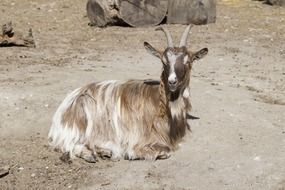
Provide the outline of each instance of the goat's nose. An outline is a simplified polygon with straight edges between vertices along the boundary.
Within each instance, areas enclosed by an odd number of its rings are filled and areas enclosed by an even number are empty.
[[[177,80],[170,80],[167,82],[171,85],[176,85],[177,84]]]
[[[175,73],[171,73],[168,78],[168,84],[171,85],[175,85],[177,82],[177,78]]]

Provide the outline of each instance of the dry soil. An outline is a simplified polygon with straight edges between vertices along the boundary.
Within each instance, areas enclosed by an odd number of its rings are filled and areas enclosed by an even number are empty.
[[[147,161],[123,161],[116,162],[102,161],[92,165],[76,158],[70,165],[59,161],[60,154],[52,150],[48,145],[47,137],[53,113],[66,94],[76,88],[85,84],[106,79],[159,78],[162,64],[143,49],[143,42],[148,41],[156,47],[163,48],[167,45],[164,35],[160,32],[154,31],[154,27],[144,28],[116,27],[99,28],[89,27],[85,9],[86,1],[78,0],[0,0],[0,25],[12,20],[15,30],[25,32],[32,27],[37,48],[12,47],[0,48],[0,168],[6,166],[10,168],[8,175],[0,178],[0,189],[146,189],[237,190],[253,189],[257,190],[285,190],[285,184],[285,8],[268,6],[257,1],[243,0],[218,0],[217,11],[217,23],[208,25],[194,27],[190,35],[188,46],[191,50],[197,50],[205,47],[209,47],[209,53],[205,59],[195,63],[192,75],[192,94],[193,114],[201,119],[191,120],[192,134],[187,136],[181,148],[167,160],[151,162]],[[179,25],[169,25],[168,27],[177,43],[185,26]]]

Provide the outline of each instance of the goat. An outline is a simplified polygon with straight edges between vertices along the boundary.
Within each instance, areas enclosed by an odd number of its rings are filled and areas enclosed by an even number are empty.
[[[174,46],[171,35],[166,28],[160,27],[156,29],[163,31],[167,39],[168,47],[163,51],[158,50],[145,41],[144,46],[148,52],[160,59],[163,65],[160,81],[150,80],[139,80],[117,81],[111,80],[93,83],[77,89],[67,96],[58,108],[54,115],[49,135],[50,144],[55,148],[60,150],[72,158],[76,156],[82,158],[88,162],[96,162],[98,156],[113,159],[118,159],[123,158],[131,160],[142,159],[152,160],[169,158],[170,152],[177,150],[178,147],[186,133],[188,125],[186,116],[191,108],[189,89],[190,89],[190,73],[194,61],[202,58],[208,53],[208,49],[204,48],[196,52],[187,51],[186,45],[189,32],[192,25],[188,25],[183,33],[178,47]]]

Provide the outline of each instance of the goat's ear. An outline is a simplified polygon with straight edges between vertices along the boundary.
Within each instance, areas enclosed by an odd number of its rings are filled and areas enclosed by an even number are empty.
[[[204,48],[194,53],[192,57],[192,61],[198,60],[202,58],[206,55],[207,55],[208,52],[208,48]]]
[[[144,46],[147,51],[151,54],[161,59],[162,55],[162,53],[158,50],[157,50],[151,45],[147,42],[144,42]]]

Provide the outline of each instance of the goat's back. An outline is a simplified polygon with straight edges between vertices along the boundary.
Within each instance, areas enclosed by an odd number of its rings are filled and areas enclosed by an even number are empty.
[[[96,146],[112,149],[114,154],[121,154],[137,144],[145,137],[150,137],[151,129],[154,119],[159,110],[159,81],[130,80],[126,82],[114,81],[105,81],[97,83],[93,83],[81,88],[77,89],[66,97],[59,107],[54,116],[52,126],[49,135],[50,141],[53,146],[60,149],[64,152],[71,152],[76,144],[86,144],[92,147]]]

